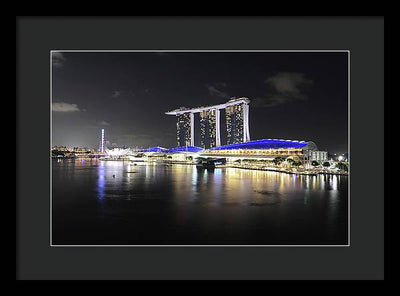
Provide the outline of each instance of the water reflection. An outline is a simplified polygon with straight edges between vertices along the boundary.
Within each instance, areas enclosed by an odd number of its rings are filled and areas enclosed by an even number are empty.
[[[148,190],[150,193],[164,184],[172,184],[174,199],[177,203],[193,202],[197,200],[199,196],[203,196],[203,201],[216,205],[225,202],[251,202],[250,195],[258,196],[253,192],[273,192],[282,202],[290,193],[302,191],[305,205],[310,193],[319,191],[328,192],[330,197],[337,197],[339,193],[340,178],[344,176],[330,175],[309,176],[263,171],[244,170],[233,168],[218,168],[213,170],[197,169],[193,166],[183,165],[166,166],[160,165],[146,165],[133,167],[128,164],[110,161],[106,162],[100,161],[97,167],[97,190],[99,198],[104,200],[106,189],[117,191],[123,189],[122,194],[134,193],[135,189]],[[88,166],[83,162],[77,162],[74,166]]]
[[[65,211],[62,224],[72,225],[70,235],[87,224],[88,230],[83,237],[119,237],[122,244],[128,240],[141,243],[152,242],[195,242],[201,244],[205,238],[210,243],[220,243],[233,242],[246,244],[299,242],[299,237],[304,238],[304,242],[332,242],[347,239],[347,177],[331,175],[308,176],[264,171],[257,171],[233,168],[217,168],[213,170],[198,170],[195,166],[185,165],[131,165],[127,162],[111,161],[65,161],[61,163],[56,160],[53,164],[53,188],[60,189],[54,193],[55,209]],[[74,199],[70,197],[71,191],[75,193]]]
[[[101,161],[97,169],[98,178],[97,183],[97,187],[98,199],[100,200],[104,200],[105,190],[105,172],[104,163],[102,162]]]

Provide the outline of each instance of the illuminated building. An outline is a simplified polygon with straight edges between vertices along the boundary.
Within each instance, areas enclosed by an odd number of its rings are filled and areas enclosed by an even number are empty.
[[[70,150],[65,147],[67,146],[53,146],[52,150],[62,151],[65,152]]]
[[[188,158],[192,161],[198,157],[200,152],[204,150],[203,149],[199,147],[191,146],[184,146],[182,147],[177,147],[169,149],[164,152],[168,155],[167,157],[173,161],[184,162],[188,160]]]
[[[235,144],[249,141],[250,140],[248,128],[248,103],[243,103],[235,105],[226,106],[226,114],[227,136],[227,144]]]
[[[324,151],[309,151],[308,154],[308,160],[313,161],[319,161],[317,162],[323,161],[327,161],[328,159],[328,152]]]
[[[250,99],[243,97],[239,98],[233,98],[223,104],[190,108],[183,107],[165,113],[168,115],[176,115],[178,119],[177,128],[178,148],[173,148],[183,152],[186,146],[194,147],[194,113],[200,113],[200,122],[201,148],[197,151],[191,151],[203,157],[218,158],[225,158],[229,161],[234,161],[242,159],[248,159],[273,160],[277,157],[287,158],[292,157],[308,164],[314,160],[322,161],[327,159],[327,152],[323,151],[319,151],[315,143],[310,141],[306,142],[305,141],[274,139],[265,139],[250,141],[249,126],[249,107]],[[220,132],[220,109],[225,109],[226,124],[227,130],[227,144],[221,147]],[[170,153],[174,150],[170,149],[165,152]]]
[[[140,149],[139,152],[166,152],[168,149],[162,147],[156,146],[158,147],[152,147],[144,149]]]
[[[210,148],[215,147],[217,146],[216,139],[216,115],[217,111],[216,109],[212,109],[210,110],[204,110],[200,112],[200,120],[201,140],[201,144],[200,146],[204,148]]]
[[[108,149],[105,151],[107,155],[107,156],[115,158],[121,157],[126,155],[131,152],[129,148],[124,149],[122,148],[114,148],[112,149]]]
[[[267,159],[272,160],[277,157],[281,157],[285,158],[290,157],[296,157],[303,161],[309,161],[310,152],[318,152],[318,149],[315,143],[310,141],[309,142],[293,140],[271,139],[263,139],[261,140],[256,140],[243,143],[232,144],[211,148],[200,153],[201,156],[214,157],[225,157],[229,161],[234,161],[240,159]]]
[[[105,136],[104,129],[101,129],[101,137],[99,147],[99,152],[100,152],[104,153],[105,151]]]
[[[199,152],[203,150],[202,148],[193,146],[180,146],[182,147],[177,147],[169,149],[164,152],[169,153],[177,153],[186,152],[190,152],[194,153],[195,152]]]
[[[209,138],[210,145],[215,142],[215,147],[221,146],[220,121],[220,109],[226,109],[231,106],[241,106],[232,110],[233,118],[232,124],[229,125],[231,138],[236,142],[245,142],[250,140],[248,123],[249,111],[248,105],[250,101],[248,98],[241,97],[229,100],[229,101],[223,104],[191,108],[182,107],[165,113],[168,115],[176,115],[178,120],[177,125],[177,132],[178,146],[185,146],[187,145],[194,146],[194,113],[201,113],[200,117],[203,118],[202,143],[203,148],[206,144],[205,140]],[[209,127],[212,118],[212,123],[214,123],[214,116],[215,118],[215,129],[206,128],[206,121]],[[213,138],[215,133],[215,141]],[[210,113],[214,115],[209,116]]]
[[[177,145],[180,146],[190,146],[192,143],[192,138],[194,141],[194,137],[192,135],[192,126],[194,126],[190,123],[193,121],[193,114],[191,113],[180,113],[182,114],[177,114]]]

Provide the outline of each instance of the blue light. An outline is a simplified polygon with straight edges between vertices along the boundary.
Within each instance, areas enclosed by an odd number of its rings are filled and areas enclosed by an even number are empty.
[[[161,147],[150,147],[152,148],[142,149],[138,151],[140,152],[164,152],[168,150],[168,149]]]
[[[164,152],[168,153],[183,152],[198,152],[203,150],[202,148],[193,146],[183,146],[181,147],[177,147],[169,149],[166,151]]]
[[[97,170],[98,174],[97,186],[98,198],[99,200],[103,200],[105,196],[105,172],[104,163],[100,163],[100,165]]]
[[[263,139],[261,140],[256,140],[242,143],[226,145],[212,148],[209,149],[212,150],[235,149],[282,149],[297,148],[301,148],[307,145],[309,143],[305,142],[287,140],[267,139]]]

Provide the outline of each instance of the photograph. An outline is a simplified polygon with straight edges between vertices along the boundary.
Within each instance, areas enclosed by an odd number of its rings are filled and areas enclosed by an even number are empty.
[[[228,247],[331,246],[350,247],[350,51],[346,49],[334,50],[206,50],[160,49],[138,50],[53,49],[49,51],[50,67],[50,145],[49,149],[50,183],[50,224],[49,243],[51,247],[110,246],[167,246]]]

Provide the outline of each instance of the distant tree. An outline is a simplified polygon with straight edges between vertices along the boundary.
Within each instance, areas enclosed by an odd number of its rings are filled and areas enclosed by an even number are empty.
[[[188,156],[187,155],[186,160],[191,160],[189,161],[193,160],[193,157],[192,156]]]
[[[303,164],[299,161],[294,161],[292,165],[296,167],[298,167],[302,165]]]
[[[287,161],[287,163],[292,166],[295,161],[293,159],[289,158],[285,160]]]
[[[283,162],[284,158],[282,157],[275,157],[273,161],[275,165],[279,165]]]
[[[345,163],[341,162],[340,162],[336,164],[336,167],[341,170],[346,171],[348,171],[348,167]]]
[[[329,167],[330,165],[330,163],[328,162],[324,162],[323,165],[325,167]]]
[[[62,151],[56,150],[52,150],[52,155],[55,156],[60,156],[58,155],[64,156],[65,153]]]
[[[312,161],[311,165],[314,166],[314,167],[319,166],[319,162],[315,161]]]

